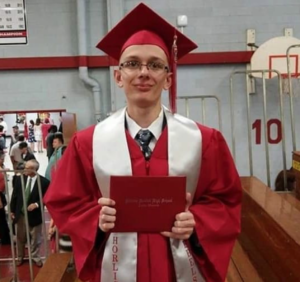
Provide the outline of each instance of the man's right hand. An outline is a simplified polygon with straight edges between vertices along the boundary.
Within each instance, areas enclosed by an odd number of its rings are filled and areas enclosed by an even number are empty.
[[[99,227],[103,232],[107,232],[114,228],[116,219],[116,209],[110,206],[114,206],[116,202],[111,199],[101,197],[98,201],[99,205],[102,207],[99,216]]]
[[[15,218],[15,214],[13,213],[11,213],[11,217],[13,221]]]

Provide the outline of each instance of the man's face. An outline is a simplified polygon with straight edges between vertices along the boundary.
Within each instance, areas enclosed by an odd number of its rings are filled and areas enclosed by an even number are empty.
[[[115,71],[115,80],[118,86],[124,89],[127,98],[128,106],[136,106],[140,108],[145,108],[160,104],[162,89],[168,90],[171,85],[171,74],[165,70],[158,72],[153,71],[142,65],[140,69],[130,70],[123,68]],[[138,62],[142,64],[154,63],[163,64],[164,66],[168,66],[167,56],[162,49],[154,45],[133,45],[124,50],[120,60],[120,64],[127,62]]]
[[[20,148],[21,154],[26,154],[27,152],[27,148],[26,147],[21,149]]]
[[[53,148],[55,149],[59,148],[62,144],[59,139],[54,139],[53,142]]]
[[[17,128],[13,128],[13,133],[15,134],[19,133],[19,129]]]
[[[25,165],[24,170],[24,174],[28,176],[31,176],[32,177],[36,175],[35,172],[35,168],[34,166],[29,163],[31,162],[27,162]]]

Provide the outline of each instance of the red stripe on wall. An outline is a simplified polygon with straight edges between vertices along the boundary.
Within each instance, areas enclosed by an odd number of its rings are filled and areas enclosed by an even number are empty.
[[[192,65],[194,64],[198,65],[205,64],[245,64],[250,63],[251,58],[254,52],[252,51],[237,51],[235,52],[222,52],[200,53],[192,53],[185,56],[180,60],[179,60],[178,64]]]
[[[44,110],[25,110],[19,111],[21,110],[7,111],[0,111],[0,115],[7,114],[14,114],[31,113],[43,113],[47,112],[54,113],[66,112],[66,109],[46,109]]]
[[[37,57],[15,58],[0,58],[0,70],[22,70],[45,69],[68,69],[77,68],[80,66],[87,66],[91,68],[97,68],[113,66],[117,65],[117,61],[112,59],[107,56],[75,56],[71,57]],[[214,64],[245,64],[250,62],[253,52],[251,51],[238,51],[236,52],[224,52],[202,53],[192,53],[185,56],[177,63],[180,65],[191,65]]]

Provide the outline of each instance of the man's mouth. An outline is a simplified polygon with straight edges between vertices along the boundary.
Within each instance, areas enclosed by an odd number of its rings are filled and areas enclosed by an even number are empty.
[[[143,91],[149,91],[151,89],[152,85],[148,84],[136,84],[135,86],[138,90]]]

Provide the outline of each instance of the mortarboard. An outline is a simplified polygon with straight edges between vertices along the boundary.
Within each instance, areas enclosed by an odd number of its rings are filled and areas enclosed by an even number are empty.
[[[172,85],[169,92],[170,105],[172,112],[176,112],[176,70],[177,60],[179,59],[197,47],[197,45],[184,35],[175,27],[170,24],[143,3],[141,3],[130,12],[98,43],[97,47],[113,58],[119,60],[122,53],[126,48],[132,45],[143,45],[145,44],[156,45],[163,49],[169,60],[170,69],[173,74]]]

